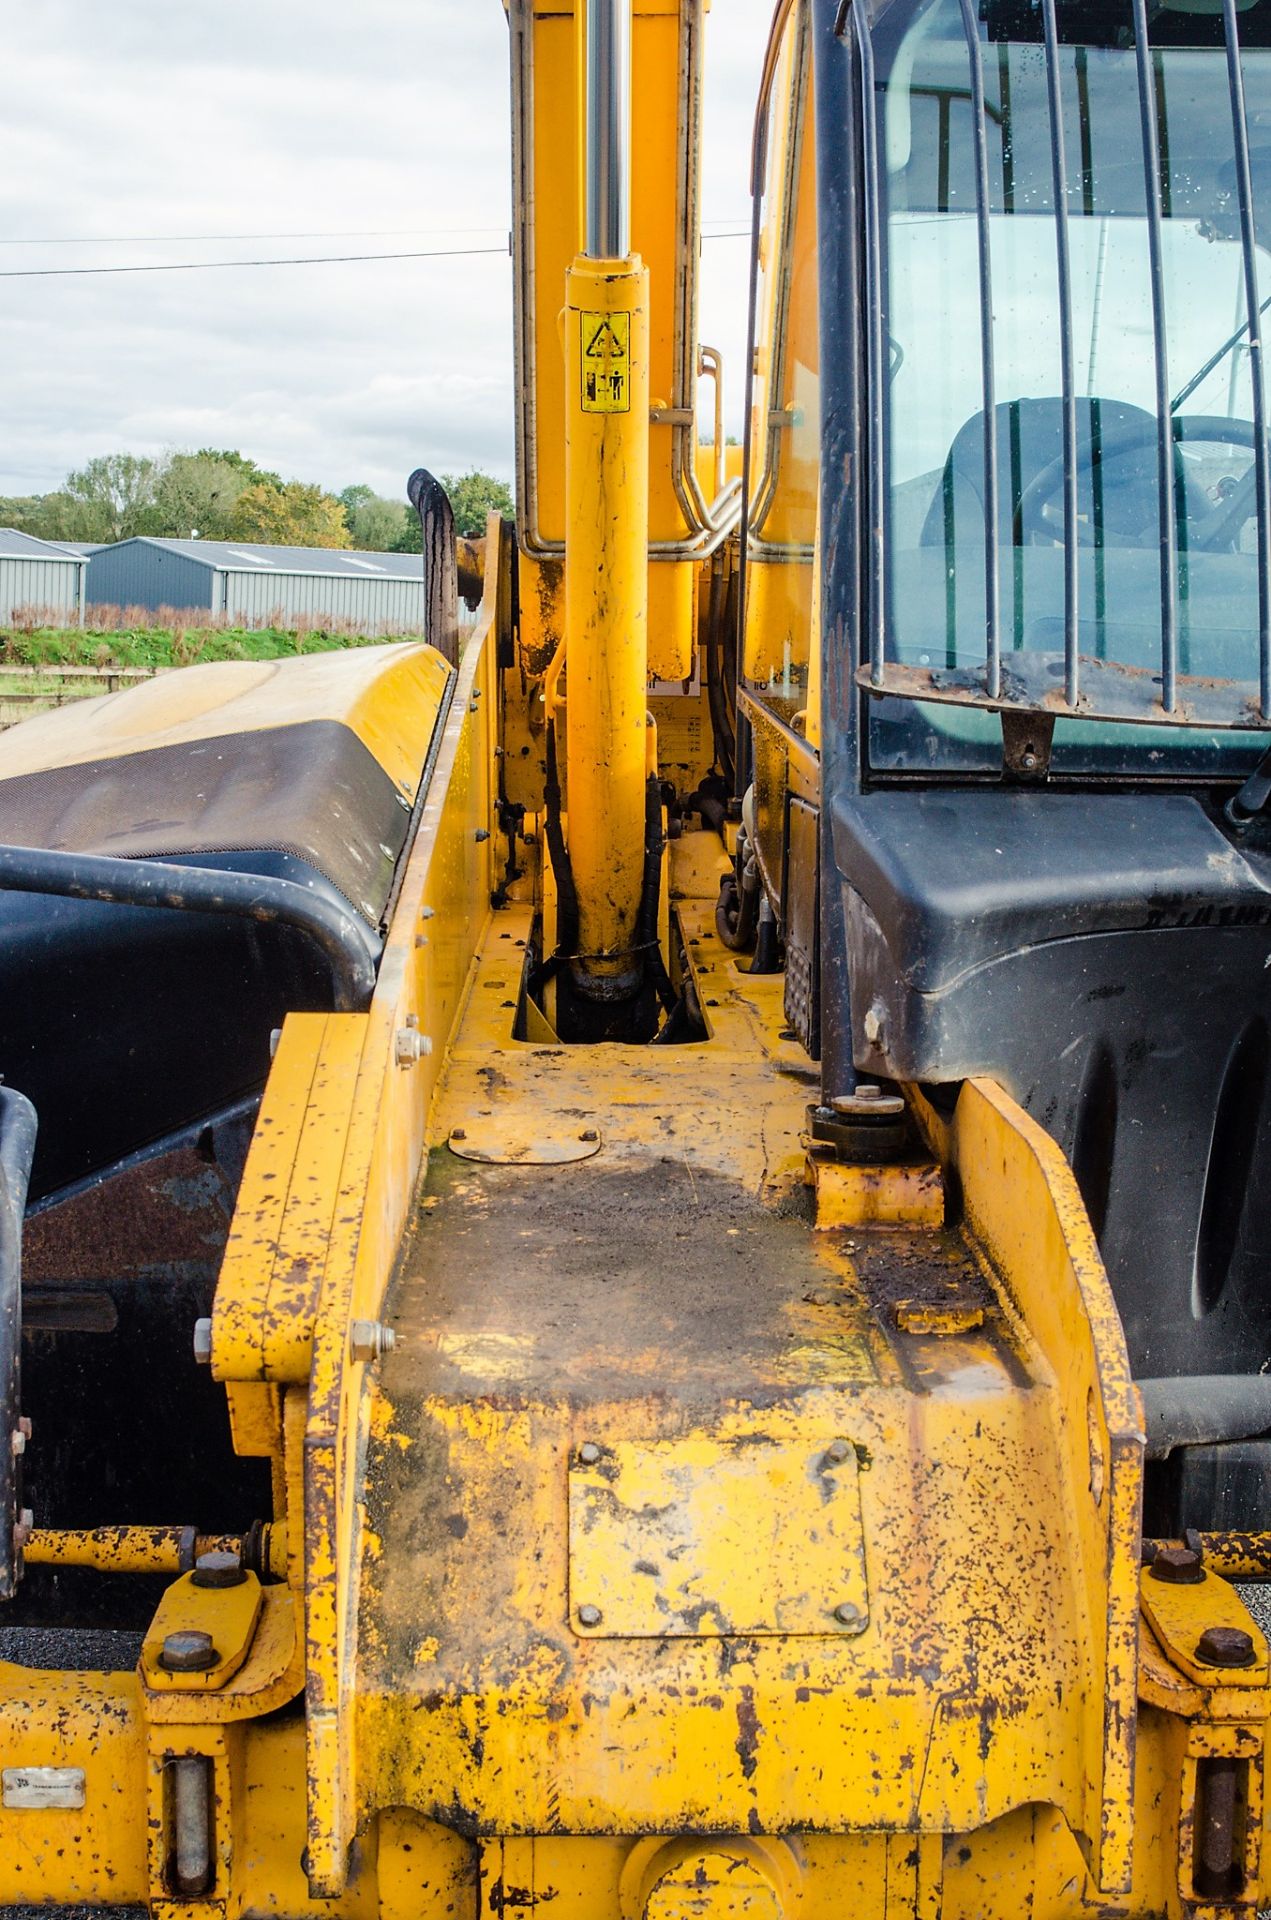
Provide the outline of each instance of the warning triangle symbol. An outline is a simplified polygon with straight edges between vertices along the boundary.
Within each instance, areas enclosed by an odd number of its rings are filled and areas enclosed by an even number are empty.
[[[584,351],[585,357],[608,358],[612,356],[622,356],[623,346],[608,319],[604,319],[596,329]]]

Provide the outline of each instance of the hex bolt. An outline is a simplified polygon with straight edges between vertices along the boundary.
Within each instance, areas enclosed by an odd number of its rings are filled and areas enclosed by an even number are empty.
[[[601,1449],[599,1445],[590,1441],[582,1444],[578,1450],[578,1457],[581,1463],[588,1465],[593,1465],[601,1459]]]
[[[34,1529],[34,1514],[32,1508],[24,1508],[19,1511],[17,1522],[13,1532],[13,1543],[19,1550],[25,1547]]]
[[[33,1436],[33,1424],[31,1418],[27,1416],[20,1416],[18,1420],[18,1430],[26,1441],[30,1441]]]
[[[461,1127],[455,1127],[451,1133],[451,1139],[461,1141],[466,1140],[467,1136],[466,1129]]]
[[[13,1458],[21,1457],[26,1451],[27,1439],[20,1429],[15,1428],[10,1434],[10,1448]]]
[[[212,1350],[212,1318],[204,1317],[196,1320],[194,1328],[193,1343],[194,1356],[197,1363],[207,1365],[211,1364]]]
[[[483,843],[489,840],[491,836],[489,830],[482,828],[478,828],[474,830],[474,840],[478,843]]]
[[[838,1604],[834,1610],[834,1617],[840,1624],[853,1630],[860,1631],[865,1623],[865,1617],[860,1609],[853,1603],[846,1601]]]
[[[350,1324],[350,1353],[353,1360],[369,1364],[385,1353],[392,1351],[395,1345],[395,1334],[392,1328],[377,1321],[365,1319],[356,1319]]]
[[[1205,1628],[1196,1646],[1196,1658],[1203,1663],[1217,1667],[1234,1668],[1248,1667],[1254,1663],[1255,1655],[1254,1643],[1250,1634],[1242,1628],[1217,1625]]]
[[[835,1440],[825,1449],[824,1462],[829,1465],[838,1465],[844,1463],[853,1452],[852,1445],[842,1438]]]
[[[205,1671],[215,1666],[219,1657],[210,1632],[188,1629],[171,1632],[165,1638],[158,1662],[164,1670],[175,1673],[192,1673]]]
[[[396,1030],[394,1038],[394,1055],[396,1066],[408,1069],[421,1058],[429,1056],[432,1052],[432,1038],[414,1026],[406,1025]]]
[[[1167,1547],[1158,1550],[1150,1565],[1150,1577],[1168,1584],[1198,1584],[1205,1578],[1200,1555],[1186,1547]]]
[[[226,1551],[210,1551],[199,1556],[191,1576],[193,1585],[202,1588],[229,1588],[244,1583],[247,1577],[237,1554]]]
[[[599,1625],[602,1619],[601,1610],[593,1604],[588,1603],[580,1606],[578,1610],[578,1619],[580,1624],[585,1627],[591,1628]]]
[[[589,1128],[580,1132],[579,1136],[579,1140],[584,1143],[593,1143],[598,1141],[600,1137],[598,1129]]]

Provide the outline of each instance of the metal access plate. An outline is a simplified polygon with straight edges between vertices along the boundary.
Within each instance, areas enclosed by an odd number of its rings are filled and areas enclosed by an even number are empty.
[[[602,1139],[598,1128],[577,1122],[559,1125],[553,1132],[549,1127],[528,1125],[517,1114],[482,1115],[451,1131],[448,1142],[451,1152],[461,1159],[492,1165],[555,1166],[593,1158],[600,1150]]]
[[[869,1621],[856,1451],[840,1436],[828,1434],[818,1441],[753,1436],[729,1440],[693,1436],[661,1442],[584,1443],[574,1455],[569,1476],[570,1616],[574,1630],[585,1637],[859,1634]]]

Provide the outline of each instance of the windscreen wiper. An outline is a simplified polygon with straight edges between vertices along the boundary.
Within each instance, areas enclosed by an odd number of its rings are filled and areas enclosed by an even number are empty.
[[[1265,810],[1271,794],[1271,746],[1268,746],[1256,767],[1235,794],[1230,797],[1224,808],[1224,817],[1235,830],[1242,831],[1251,821]]]
[[[1227,355],[1250,332],[1250,323],[1248,318],[1202,366],[1171,402],[1170,412],[1174,414]],[[1271,308],[1271,295],[1260,304],[1258,311],[1259,317]]]

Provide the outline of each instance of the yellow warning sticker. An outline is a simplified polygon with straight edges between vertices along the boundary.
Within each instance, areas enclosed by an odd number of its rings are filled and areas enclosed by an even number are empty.
[[[630,411],[630,312],[580,312],[581,342],[581,406],[584,411],[607,413]]]

